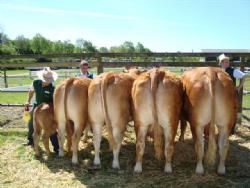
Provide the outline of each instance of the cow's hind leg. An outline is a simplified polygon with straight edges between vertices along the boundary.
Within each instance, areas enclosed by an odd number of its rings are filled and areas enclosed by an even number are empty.
[[[139,125],[137,134],[136,149],[136,164],[134,168],[134,172],[137,173],[141,173],[142,171],[142,160],[144,152],[145,146],[145,138],[147,134],[148,130],[148,127],[150,126],[140,126]]]
[[[51,154],[50,153],[49,144],[49,136],[51,136],[47,133],[43,133],[42,140],[43,138],[43,142],[47,155]]]
[[[164,129],[165,145],[165,157],[166,161],[165,165],[164,172],[168,173],[172,173],[172,165],[171,165],[173,153],[174,153],[174,142],[177,128],[178,124],[177,125],[170,127],[172,126],[165,127]]]
[[[60,121],[58,127],[58,133],[59,149],[59,155],[60,157],[64,156],[64,152],[63,148],[65,139],[65,135],[63,134],[65,134],[65,130],[66,122],[62,121]]]
[[[100,146],[102,135],[102,124],[100,123],[94,123],[92,124],[93,134],[93,140],[95,151],[95,153],[94,162],[93,162],[95,166],[100,166],[101,162],[100,161]]]
[[[37,156],[41,155],[40,154],[39,147],[39,142],[41,134],[41,130],[39,126],[37,125],[39,124],[36,124],[36,128],[34,128],[33,136],[34,148],[36,155]]]
[[[116,169],[120,169],[119,160],[119,154],[121,146],[122,138],[123,137],[122,132],[124,131],[119,129],[118,125],[113,127],[113,132],[112,130],[114,141],[115,141],[115,145],[113,149],[113,157],[112,168]],[[125,128],[125,125],[124,126]]]
[[[194,130],[195,133],[193,133],[195,144],[195,149],[197,161],[196,170],[196,174],[202,175],[203,174],[204,174],[203,160],[204,152],[204,140],[203,136],[204,128],[202,126],[196,125],[193,130]]]
[[[74,126],[75,124],[74,128],[74,132],[72,136],[72,163],[74,164],[78,164],[78,147],[79,143],[83,130],[83,129],[80,124],[75,123]]]
[[[225,168],[225,161],[226,159],[229,146],[229,141],[228,139],[230,132],[231,129],[228,129],[228,127],[233,127],[231,126],[224,127],[218,126],[219,130],[218,144],[219,150],[219,165],[217,170],[218,174],[223,175],[224,175],[226,171]]]

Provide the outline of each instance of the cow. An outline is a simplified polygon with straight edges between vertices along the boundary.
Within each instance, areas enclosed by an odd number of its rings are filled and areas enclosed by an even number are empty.
[[[68,151],[72,150],[73,155],[72,156],[72,164],[78,164],[78,159],[77,155],[80,138],[87,124],[88,120],[88,88],[92,79],[84,78],[68,78],[60,83],[56,88],[54,94],[54,103],[55,119],[58,125],[58,130],[59,152],[59,156],[63,156],[64,154],[63,148],[64,144],[65,136],[65,129],[67,133],[68,147]]]
[[[34,149],[37,156],[41,155],[40,154],[39,147],[39,142],[41,134],[42,134],[43,143],[46,150],[47,155],[51,154],[50,153],[49,144],[49,137],[57,131],[57,125],[54,119],[54,112],[53,105],[52,103],[46,104],[48,103],[41,103],[41,104],[37,106],[34,110],[33,117],[33,126],[34,130],[33,135],[34,145]]]
[[[160,159],[162,155],[163,135],[165,140],[165,147],[164,151],[166,161],[164,171],[167,173],[172,173],[172,168],[171,163],[174,150],[174,140],[176,135],[178,124],[180,117],[182,107],[183,89],[181,81],[179,77],[168,71],[164,71],[157,68],[153,68],[147,72],[142,74],[134,81],[132,91],[133,108],[134,116],[134,121],[136,137],[136,163],[134,168],[134,172],[138,173],[142,172],[142,160],[144,152],[145,144],[145,138],[148,133],[152,134],[154,138],[155,158]]]
[[[127,73],[109,72],[99,75],[93,79],[89,87],[88,94],[88,104],[89,121],[91,125],[93,133],[93,139],[95,151],[95,155],[93,163],[95,167],[100,167],[101,164],[100,159],[100,145],[102,133],[102,128],[105,123],[106,129],[108,133],[108,139],[110,147],[113,151],[113,157],[112,168],[116,169],[120,169],[119,159],[119,155],[121,144],[123,138],[127,123],[132,119],[131,90],[133,82],[135,78],[140,72],[139,70],[131,70]]]
[[[236,119],[237,109],[237,105],[236,90],[234,85],[228,74],[224,72],[221,68],[211,67],[205,67],[201,68],[197,68],[183,73],[182,78],[183,86],[185,91],[184,94],[184,113],[188,122],[189,122],[191,129],[195,146],[195,150],[197,159],[196,172],[198,174],[204,174],[203,160],[204,152],[204,139],[203,141],[204,129],[208,139],[208,147],[205,159],[208,165],[214,165],[216,156],[216,151],[217,147],[215,139],[215,123],[218,129],[219,164],[217,170],[218,174],[225,174],[225,162],[229,146],[229,142],[228,137]]]

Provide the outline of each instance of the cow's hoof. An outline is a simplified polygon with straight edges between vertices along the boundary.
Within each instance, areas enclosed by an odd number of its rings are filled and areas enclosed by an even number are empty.
[[[115,161],[113,161],[112,166],[113,169],[118,169],[119,171],[120,167],[119,162]]]
[[[171,164],[166,164],[164,170],[165,173],[170,174],[172,173],[172,169]]]
[[[100,163],[100,158],[99,157],[95,157],[94,160],[94,162],[93,162],[95,166],[100,166],[101,162]]]
[[[141,173],[142,171],[142,165],[138,163],[137,162],[134,168],[134,173]]]
[[[73,157],[72,160],[72,164],[77,165],[78,163],[78,159]]]
[[[204,170],[203,166],[197,166],[196,169],[196,171],[195,171],[197,175],[203,175],[204,174]]]
[[[64,156],[64,152],[61,150],[59,150],[59,157],[63,157]]]
[[[226,166],[219,166],[217,172],[219,175],[225,175],[226,172],[225,167]]]

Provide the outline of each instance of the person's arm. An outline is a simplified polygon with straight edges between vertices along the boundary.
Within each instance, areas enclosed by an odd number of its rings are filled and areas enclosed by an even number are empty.
[[[25,103],[25,108],[29,106],[30,103],[35,91],[34,90],[34,81],[30,87],[28,94],[27,99]]]
[[[27,98],[27,101],[25,103],[25,107],[29,106],[31,100],[34,94],[34,90],[29,90]]]
[[[233,73],[233,76],[236,78],[240,79],[239,85],[236,87],[239,92],[240,90],[243,86],[246,78],[246,74],[239,70],[240,69],[235,69]]]
[[[240,80],[238,87],[237,85],[237,89],[238,91],[243,87],[246,77],[246,75],[244,75]]]

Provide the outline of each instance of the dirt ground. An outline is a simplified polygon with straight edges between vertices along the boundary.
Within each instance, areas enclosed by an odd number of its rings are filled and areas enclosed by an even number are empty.
[[[193,143],[191,138],[190,129],[186,133],[184,142],[179,142],[176,136],[175,151],[173,161],[173,174],[168,175],[163,172],[164,164],[164,160],[158,162],[154,157],[153,143],[149,139],[146,143],[146,147],[143,164],[143,174],[133,174],[133,167],[135,163],[135,138],[134,131],[132,126],[128,126],[121,150],[120,157],[121,170],[112,170],[111,166],[112,162],[112,152],[109,151],[107,140],[103,138],[101,146],[101,160],[102,166],[100,170],[88,170],[92,163],[94,152],[91,135],[89,135],[87,143],[80,142],[79,158],[80,164],[75,166],[71,165],[70,153],[61,159],[54,154],[48,157],[44,152],[41,158],[35,158],[33,149],[22,145],[26,140],[27,129],[25,124],[22,120],[22,108],[0,107],[0,187],[250,187],[250,129],[248,123],[243,121],[242,125],[238,127],[236,135],[230,136],[230,147],[226,164],[227,175],[223,176],[216,175],[216,167],[209,167],[205,166],[205,175],[199,176],[194,173],[196,163],[195,159]]]

